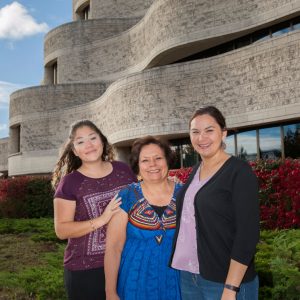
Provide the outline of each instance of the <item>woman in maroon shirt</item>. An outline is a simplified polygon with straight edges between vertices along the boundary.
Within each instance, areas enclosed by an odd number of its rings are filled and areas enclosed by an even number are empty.
[[[64,257],[64,277],[68,298],[72,300],[90,300],[105,299],[104,257],[106,233],[106,225],[114,214],[118,212],[121,202],[114,197],[120,189],[137,179],[128,166],[122,162],[114,161],[112,148],[107,139],[97,127],[90,120],[82,120],[71,125],[70,134],[54,170],[52,183],[56,190],[54,198],[54,219],[56,235],[61,239],[68,239]]]

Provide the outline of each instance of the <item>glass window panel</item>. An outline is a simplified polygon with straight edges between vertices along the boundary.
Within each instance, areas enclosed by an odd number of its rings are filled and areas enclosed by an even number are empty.
[[[258,41],[262,41],[266,40],[270,38],[270,31],[269,29],[265,29],[254,33],[253,36],[253,43]]]
[[[272,159],[281,158],[282,153],[281,148],[281,142],[280,127],[275,127],[271,128],[259,129],[260,155],[261,159]]]
[[[293,30],[297,30],[300,29],[300,17],[298,17],[292,20],[293,27]]]
[[[257,148],[256,133],[256,130],[255,130],[244,132],[237,134],[237,141],[238,157],[245,160],[255,160],[257,157]]]
[[[272,37],[280,36],[281,35],[287,33],[291,30],[290,22],[287,22],[280,24],[276,26],[272,27]]]
[[[284,145],[285,157],[296,158],[300,158],[300,123],[296,124],[288,125],[284,126]]]
[[[177,169],[181,168],[181,156],[180,145],[175,145],[177,146],[171,146],[172,152],[173,150],[175,154],[175,158],[174,161],[170,167],[170,169]]]
[[[194,166],[198,161],[198,155],[194,150],[191,144],[186,144],[182,145],[182,158],[183,166],[184,168]]]
[[[225,140],[226,145],[226,149],[225,150],[228,154],[235,155],[236,155],[235,150],[234,134],[231,135],[226,137],[226,142]]]
[[[218,46],[218,53],[220,54],[228,52],[234,50],[234,42],[229,42],[227,43],[226,43],[222,45]]]
[[[251,44],[251,37],[250,35],[246,35],[248,36],[242,37],[240,38],[235,41],[235,46],[236,48],[240,48],[248,45]]]
[[[299,30],[300,28],[300,23],[296,23],[298,24],[293,24],[293,30]]]

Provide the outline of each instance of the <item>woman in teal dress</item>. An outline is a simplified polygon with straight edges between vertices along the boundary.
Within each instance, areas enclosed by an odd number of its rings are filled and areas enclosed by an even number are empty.
[[[175,231],[176,217],[176,202],[175,197],[181,186],[168,179],[168,172],[172,157],[171,149],[167,144],[153,137],[145,137],[134,142],[132,149],[131,164],[133,171],[142,178],[141,182],[131,184],[119,192],[118,197],[122,202],[120,211],[110,221],[107,232],[105,260],[106,292],[107,300],[180,300],[179,273],[175,270],[169,267],[169,263],[173,237]]]

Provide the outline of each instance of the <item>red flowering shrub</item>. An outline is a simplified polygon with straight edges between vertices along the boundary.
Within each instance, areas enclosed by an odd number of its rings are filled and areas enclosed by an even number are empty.
[[[173,170],[169,170],[169,176],[172,177],[176,177],[183,183],[185,183],[187,180],[189,176],[192,171],[192,167],[188,167],[190,168],[184,168]]]
[[[300,228],[300,160],[285,159],[287,160],[261,160],[249,163],[258,177],[259,185],[259,194],[261,217],[261,224],[263,229],[277,229]],[[170,170],[169,175],[178,177],[184,184],[191,173],[192,168],[185,168],[187,169]]]
[[[0,217],[11,218],[34,218],[52,216],[53,214],[53,192],[51,187],[50,178],[45,177],[21,176],[16,178],[2,179],[0,181]]]
[[[30,177],[22,176],[24,177],[19,177],[12,179],[1,179],[0,184],[0,216],[5,217],[13,217],[15,216],[24,217],[25,204],[24,199],[26,192],[26,186]]]
[[[287,159],[282,161],[263,161],[251,162],[251,165],[258,178],[260,187],[259,194],[261,215],[262,227],[266,229],[275,229],[300,228],[300,161],[298,160]]]

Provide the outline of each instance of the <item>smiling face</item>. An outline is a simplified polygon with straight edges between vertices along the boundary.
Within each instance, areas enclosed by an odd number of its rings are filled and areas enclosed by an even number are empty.
[[[80,158],[83,164],[84,163],[93,162],[101,160],[101,156],[103,152],[103,145],[100,137],[94,130],[87,126],[84,126],[77,129],[74,136],[73,146],[73,150],[74,154]]]
[[[222,130],[220,126],[214,118],[207,114],[202,115],[198,115],[191,121],[190,132],[190,136],[191,142],[196,152],[203,158],[209,158],[214,156],[223,151],[222,144],[222,140],[226,138],[227,132],[226,130]]]
[[[150,144],[142,147],[139,157],[139,169],[140,175],[145,182],[159,182],[165,180],[168,176],[168,166],[166,158],[163,150],[158,145],[154,144]]]

